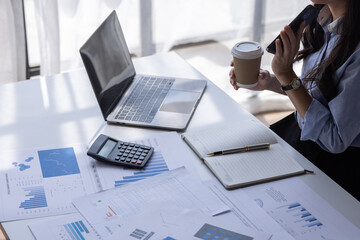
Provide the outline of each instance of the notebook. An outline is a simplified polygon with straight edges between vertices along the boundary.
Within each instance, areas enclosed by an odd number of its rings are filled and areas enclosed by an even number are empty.
[[[146,127],[164,128],[174,130],[184,130],[188,124],[206,87],[206,80],[194,79],[184,79],[171,77],[151,76],[136,74],[134,66],[116,12],[113,11],[83,45],[80,49],[80,53],[99,105],[105,120],[110,123],[114,123]]]
[[[293,176],[304,173],[307,171],[283,149],[269,129],[261,123],[255,120],[247,120],[245,121],[234,122],[230,124],[217,124],[211,127],[188,132],[182,134],[182,138],[203,161],[224,186],[227,190],[273,180]],[[268,149],[229,154],[225,155],[208,156],[208,154],[218,151],[248,146],[263,143],[270,143],[270,148]]]

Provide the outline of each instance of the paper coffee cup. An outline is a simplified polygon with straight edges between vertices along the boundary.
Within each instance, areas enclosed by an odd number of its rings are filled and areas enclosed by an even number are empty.
[[[258,83],[258,75],[260,70],[261,58],[264,52],[264,51],[260,44],[256,42],[250,41],[237,42],[234,46],[231,52],[233,56],[234,64],[234,68],[236,79],[236,84],[238,87],[249,88],[255,87]]]

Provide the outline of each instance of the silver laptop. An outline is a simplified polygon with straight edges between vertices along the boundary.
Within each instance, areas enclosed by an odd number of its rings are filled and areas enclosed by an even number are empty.
[[[185,130],[206,87],[206,81],[195,79],[181,79],[177,78],[145,75],[136,74],[131,58],[116,12],[114,10],[92,35],[80,49],[81,56],[103,115],[105,119],[110,123],[126,124],[137,126],[162,128],[174,130]]]

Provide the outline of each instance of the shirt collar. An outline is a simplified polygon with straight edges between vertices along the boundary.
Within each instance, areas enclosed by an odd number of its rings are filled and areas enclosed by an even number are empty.
[[[331,33],[340,34],[342,29],[342,24],[343,16],[340,17],[335,20],[331,22],[326,26],[328,31]]]

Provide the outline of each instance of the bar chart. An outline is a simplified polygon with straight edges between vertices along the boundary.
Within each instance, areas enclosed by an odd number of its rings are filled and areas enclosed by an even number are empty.
[[[67,233],[68,237],[70,237],[71,240],[84,240],[86,239],[86,235],[90,233],[89,231],[84,224],[83,221],[76,221],[78,222],[74,222],[63,225],[63,226]]]
[[[159,174],[166,171],[170,171],[160,151],[155,151],[152,156],[150,160],[144,168],[144,169],[138,171],[134,171],[128,176],[123,176],[121,180],[117,180],[114,182],[114,186],[117,187],[121,186],[130,182],[134,182],[140,180]]]
[[[283,211],[285,211],[291,219],[293,223],[294,223],[304,228],[308,228],[319,227],[323,225],[319,220],[315,217],[305,208],[299,203],[298,202],[294,202],[294,203],[283,205],[279,207],[278,206],[278,210]]]
[[[30,198],[22,202],[21,203],[19,207],[20,208],[27,209],[31,209],[38,208],[47,207],[46,195],[45,194],[44,186],[34,186],[30,187],[26,187],[22,189],[26,192],[29,192],[24,196],[26,197],[30,197]]]
[[[268,210],[268,214],[278,223],[291,235],[296,239],[309,239],[308,237],[320,236],[324,229],[328,229],[323,222],[322,222],[308,209],[302,204],[299,202],[295,201],[282,205],[278,206],[269,211]]]

